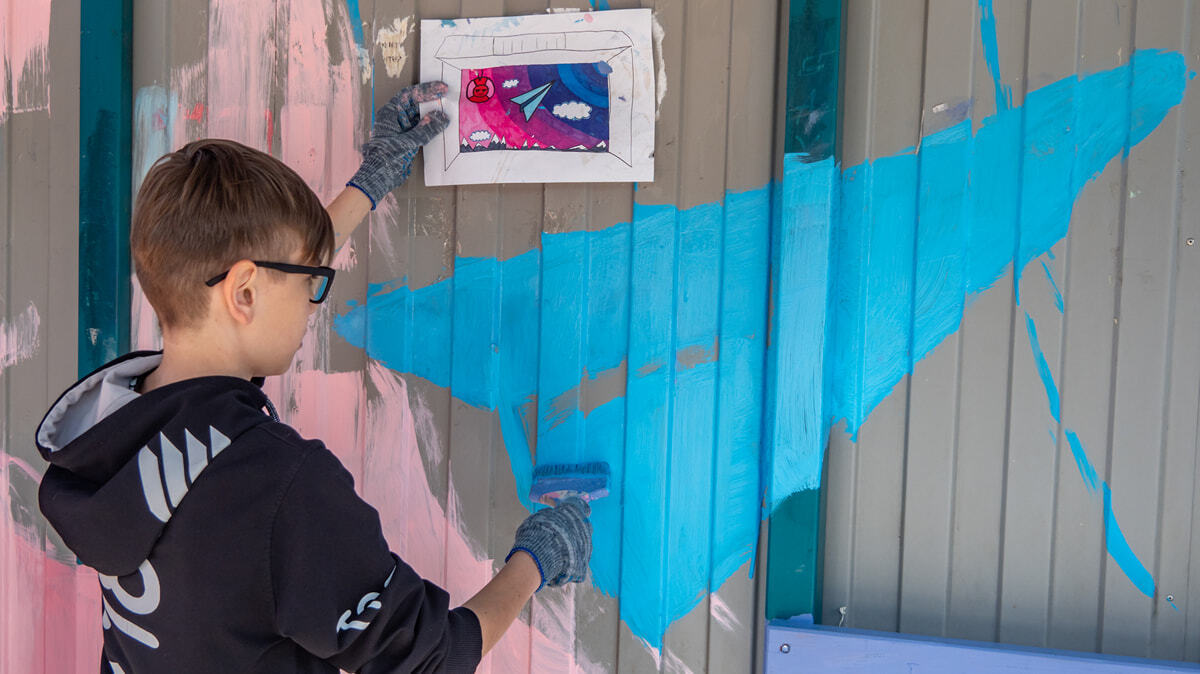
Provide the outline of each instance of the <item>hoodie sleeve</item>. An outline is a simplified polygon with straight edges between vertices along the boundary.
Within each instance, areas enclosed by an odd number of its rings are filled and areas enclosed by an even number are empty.
[[[321,446],[310,449],[279,503],[270,538],[270,564],[278,630],[311,653],[344,670],[363,672],[473,672],[480,661],[482,640],[478,619],[468,608],[449,609],[448,593],[419,577],[413,569],[391,553],[384,538],[377,511],[359,497],[353,487],[353,479],[333,454]]]

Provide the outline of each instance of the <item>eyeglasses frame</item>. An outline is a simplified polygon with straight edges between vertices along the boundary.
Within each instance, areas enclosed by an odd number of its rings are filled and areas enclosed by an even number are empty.
[[[326,266],[312,266],[256,260],[252,260],[253,264],[259,267],[272,269],[286,273],[303,274],[314,276],[324,276],[327,280],[321,295],[317,298],[309,298],[309,302],[315,304],[322,304],[328,296],[333,284],[335,273],[333,268]],[[228,270],[204,282],[206,286],[212,287],[223,281],[230,274]]]

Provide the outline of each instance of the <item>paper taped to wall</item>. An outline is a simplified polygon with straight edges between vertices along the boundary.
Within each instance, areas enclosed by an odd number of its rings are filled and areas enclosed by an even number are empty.
[[[651,47],[651,9],[609,11],[496,18],[422,21],[421,80],[444,80],[451,88],[443,100],[423,106],[423,113],[439,106],[451,120],[446,131],[425,149],[425,180],[427,185],[527,182],[653,181],[655,75]]]

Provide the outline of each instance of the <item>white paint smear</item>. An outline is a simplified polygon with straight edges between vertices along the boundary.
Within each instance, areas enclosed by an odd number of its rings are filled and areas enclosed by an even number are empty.
[[[381,51],[388,76],[394,78],[400,77],[401,73],[407,62],[406,41],[414,26],[413,16],[401,17],[396,18],[391,26],[382,27],[377,32],[376,43]]]
[[[11,323],[0,322],[0,371],[8,367],[33,356],[37,349],[39,342],[40,315],[32,301],[23,313],[19,314]]]
[[[727,631],[734,633],[740,630],[741,626],[740,622],[732,610],[720,597],[716,592],[709,595],[710,603],[710,615]]]
[[[656,96],[655,119],[658,120],[661,108],[667,89],[667,82],[665,60],[663,49],[664,28],[655,14],[652,18],[652,37],[654,44],[656,63]]]

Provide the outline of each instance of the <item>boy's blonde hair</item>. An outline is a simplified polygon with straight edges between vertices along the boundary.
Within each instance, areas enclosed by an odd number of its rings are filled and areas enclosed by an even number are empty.
[[[285,262],[299,244],[304,254],[303,264],[324,264],[332,257],[334,241],[331,219],[319,199],[298,174],[270,155],[230,140],[208,139],[193,142],[159,159],[148,172],[137,194],[131,226],[131,250],[138,280],[163,327],[192,327],[204,319],[207,309],[205,281],[224,272],[238,260],[253,259]]]

